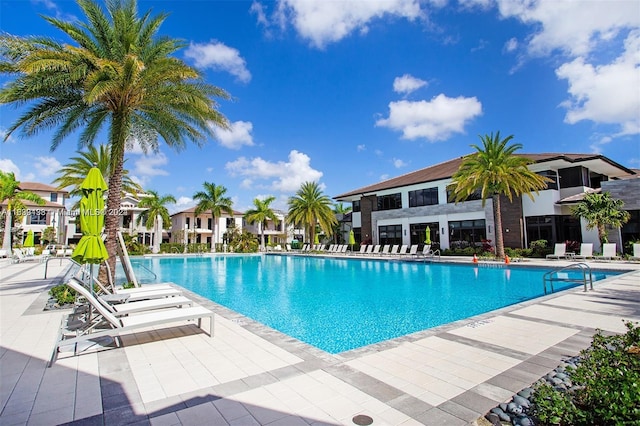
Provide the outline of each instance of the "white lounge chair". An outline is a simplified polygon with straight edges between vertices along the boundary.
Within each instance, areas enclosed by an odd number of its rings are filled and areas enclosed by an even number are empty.
[[[365,254],[372,254],[373,252],[373,248],[376,246],[372,245],[368,245],[366,250]]]
[[[93,321],[91,327],[87,330],[79,328],[71,332],[63,330],[58,340],[55,344],[49,364],[50,367],[55,361],[61,347],[73,345],[75,355],[77,351],[77,344],[83,342],[100,338],[106,336],[113,337],[118,345],[118,338],[121,333],[125,333],[149,327],[174,323],[180,321],[198,320],[198,327],[201,327],[201,318],[210,318],[209,336],[213,338],[214,330],[214,313],[208,309],[198,305],[186,308],[171,308],[149,311],[129,316],[118,318],[108,309],[88,290],[81,284],[77,290],[81,296],[86,299],[98,316],[99,324]],[[98,326],[109,327],[100,329]]]
[[[389,253],[389,255],[398,255],[398,251],[400,246],[396,244],[394,245],[392,245],[392,247]]]
[[[417,244],[413,244],[415,245],[411,245],[408,255],[413,256],[417,256],[418,246]]]
[[[385,255],[385,256],[389,255],[390,250],[390,246],[389,244],[385,244],[382,249],[380,253],[381,255]]]
[[[594,258],[593,253],[593,243],[581,243],[580,249],[580,253],[574,255],[574,259],[579,260],[593,259]]]
[[[365,254],[367,249],[367,245],[365,244],[361,244],[360,249],[358,253],[361,254]]]
[[[380,255],[381,245],[375,245],[374,244],[373,249],[371,252],[372,255]]]
[[[595,257],[596,259],[607,260],[619,260],[620,256],[617,255],[616,250],[616,244],[614,243],[604,243],[602,249],[603,251],[601,256],[597,256]]]
[[[398,255],[406,255],[409,247],[408,245],[402,245],[399,250]]]
[[[339,253],[344,254],[346,254],[349,246],[346,244],[345,244],[340,247]]]
[[[546,259],[555,259],[566,258],[566,244],[564,243],[556,243],[554,247],[554,252],[555,253],[546,255]]]
[[[635,261],[640,261],[640,243],[634,243],[633,246],[633,254],[630,258],[630,260]]]

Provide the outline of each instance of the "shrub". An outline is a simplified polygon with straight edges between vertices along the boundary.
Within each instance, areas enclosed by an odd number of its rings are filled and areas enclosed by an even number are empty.
[[[594,337],[591,346],[581,352],[581,360],[575,369],[568,369],[568,375],[575,386],[567,393],[544,385],[537,387],[533,397],[533,413],[543,424],[615,425],[640,425],[640,328],[632,323],[626,322],[627,331],[624,335],[604,336],[599,330]]]
[[[49,291],[49,295],[53,297],[59,305],[71,304],[75,302],[76,292],[65,284],[61,284],[51,288]]]

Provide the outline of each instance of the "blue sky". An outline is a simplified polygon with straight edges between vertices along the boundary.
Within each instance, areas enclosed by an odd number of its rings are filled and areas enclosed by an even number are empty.
[[[139,10],[170,13],[159,33],[184,40],[187,45],[177,56],[205,72],[207,81],[228,91],[234,99],[220,103],[220,109],[232,124],[232,131],[220,132],[201,148],[193,145],[178,153],[163,145],[158,153],[145,155],[135,149],[127,154],[126,168],[147,189],[174,195],[179,201],[172,212],[193,206],[192,196],[206,180],[226,187],[237,211],[251,207],[253,198],[276,195],[275,208],[286,209],[286,201],[304,181],[318,181],[330,197],[472,152],[470,145],[479,143],[478,135],[499,131],[525,146],[520,152],[601,153],[630,168],[640,168],[640,4],[637,0],[588,1],[446,0],[322,1],[310,0],[246,1],[138,1]],[[79,147],[72,136],[51,153],[48,133],[23,140],[16,135],[0,146],[0,169],[15,172],[19,180],[50,183]],[[0,0],[0,28],[13,35],[47,35],[62,41],[68,41],[41,18],[40,14],[72,20],[83,17],[73,0]],[[4,133],[21,110],[0,105],[0,133]]]

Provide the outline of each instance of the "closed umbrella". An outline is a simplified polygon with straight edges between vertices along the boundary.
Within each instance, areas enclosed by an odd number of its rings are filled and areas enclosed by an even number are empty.
[[[83,194],[80,203],[80,222],[82,233],[82,237],[72,254],[72,259],[77,262],[83,264],[99,264],[108,259],[108,254],[101,236],[104,225],[104,200],[103,196],[108,187],[100,171],[97,167],[92,167],[80,188]],[[90,287],[93,288],[92,282]]]
[[[23,242],[23,247],[34,247],[34,235],[33,230],[29,230],[25,239],[24,244]]]
[[[355,237],[354,232],[352,229],[349,234],[349,238],[348,242],[351,247],[351,251],[353,251],[353,246],[355,243]]]
[[[315,245],[319,244],[319,237],[317,233],[314,236],[314,244],[317,244]]]
[[[431,233],[430,228],[428,225],[425,231],[425,244],[429,245],[430,243],[431,245]]]

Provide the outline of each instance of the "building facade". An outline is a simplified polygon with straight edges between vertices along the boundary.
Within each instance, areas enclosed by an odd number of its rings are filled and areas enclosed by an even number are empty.
[[[463,248],[469,246],[494,245],[495,235],[492,201],[488,199],[485,204],[477,197],[458,203],[453,202],[453,195],[448,188],[452,182],[451,178],[462,162],[462,157],[448,161],[336,196],[336,201],[353,203],[352,224],[357,242],[380,244],[423,244],[426,230],[429,226],[431,240],[442,248]],[[573,217],[570,212],[571,204],[562,200],[593,190],[611,190],[614,197],[623,199],[633,218],[625,230],[612,232],[611,241],[617,242],[620,252],[628,238],[637,238],[639,202],[638,195],[640,181],[637,173],[601,155],[593,154],[552,154],[520,154],[534,161],[529,167],[532,171],[552,179],[546,189],[530,198],[526,196],[515,198],[511,202],[505,197],[501,198],[503,234],[505,246],[515,248],[529,247],[531,241],[545,239],[550,244],[566,241],[593,242],[595,250],[600,246],[596,230],[588,230],[585,222]]]
[[[194,207],[188,209],[175,213],[171,217],[171,241],[181,243],[201,243],[210,244],[212,248],[216,244],[225,244],[224,235],[229,229],[234,228],[242,231],[243,227],[243,213],[234,211],[232,216],[225,214],[217,218],[217,237],[215,234],[215,230],[212,217],[209,211],[196,216]]]

